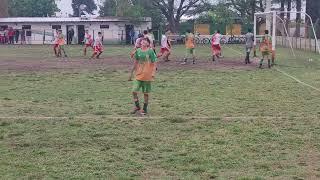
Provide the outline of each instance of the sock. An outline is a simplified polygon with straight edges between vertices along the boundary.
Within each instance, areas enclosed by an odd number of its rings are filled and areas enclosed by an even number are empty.
[[[143,109],[144,113],[147,113],[148,104],[146,103],[144,103]]]
[[[247,52],[246,55],[246,62],[249,63],[249,52]]]
[[[140,110],[141,108],[139,102],[139,100],[135,100],[135,102],[134,102],[137,109]]]
[[[263,58],[262,60],[261,58],[259,67],[261,68],[263,64]]]

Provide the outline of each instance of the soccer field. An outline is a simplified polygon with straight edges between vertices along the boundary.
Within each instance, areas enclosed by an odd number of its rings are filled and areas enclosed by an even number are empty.
[[[98,178],[125,179],[308,179],[320,179],[320,55],[296,50],[296,57],[292,56],[289,49],[277,49],[277,65],[271,69],[266,68],[266,61],[263,69],[258,69],[258,58],[250,65],[244,65],[243,47],[235,45],[227,45],[223,47],[224,58],[214,63],[210,61],[210,48],[203,46],[196,48],[197,64],[179,65],[185,53],[183,46],[175,46],[169,63],[160,61],[150,100],[150,114],[144,118],[129,114],[133,106],[131,94],[132,82],[127,81],[131,64],[129,58],[130,46],[106,46],[102,59],[90,61],[81,57],[81,46],[70,46],[66,48],[69,58],[61,59],[54,58],[51,46],[0,46],[0,174],[3,179],[94,179]]]

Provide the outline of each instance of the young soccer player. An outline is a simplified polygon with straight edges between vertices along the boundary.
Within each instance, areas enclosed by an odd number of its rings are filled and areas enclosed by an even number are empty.
[[[141,48],[141,44],[142,40],[144,37],[142,34],[138,34],[138,37],[135,43],[135,49]]]
[[[169,58],[169,57],[171,53],[171,43],[168,38],[168,34],[169,36],[171,32],[170,30],[166,30],[166,33],[162,35],[161,41],[161,45],[160,54],[158,54],[158,58],[162,56],[163,56],[164,61],[166,62],[170,61]]]
[[[187,59],[189,55],[192,55],[193,60],[193,64],[195,64],[195,59],[196,61],[195,54],[195,45],[194,38],[195,38],[193,33],[191,33],[191,30],[187,30],[187,32],[185,38],[186,56],[185,54],[184,62],[180,64],[185,64],[187,63]]]
[[[62,56],[62,55],[61,51],[62,52],[64,53],[64,57],[68,57],[67,55],[64,46],[65,48],[65,38],[63,34],[62,35],[62,30],[59,30],[58,33],[58,41],[59,49],[58,56]]]
[[[150,41],[147,37],[142,40],[142,44],[141,48],[137,49],[134,56],[135,60],[134,64],[135,76],[135,80],[133,84],[133,92],[134,106],[135,104],[134,110],[131,114],[135,114],[139,111],[141,115],[145,115],[148,113],[149,95],[150,91],[151,93],[151,83],[154,79],[155,74],[156,70],[156,63],[157,59],[156,55],[153,50],[153,49],[150,48]],[[138,92],[141,91],[144,95],[144,104],[142,110],[139,101]]]
[[[250,60],[250,54],[253,47],[254,41],[254,34],[253,34],[251,29],[248,29],[248,33],[245,35],[246,43],[246,53],[245,64],[249,64],[251,63]]]
[[[220,43],[222,36],[220,33],[219,29],[212,37],[211,41],[212,45],[212,61],[215,61],[215,58],[217,58],[221,57],[221,47]]]
[[[260,45],[260,50],[262,54],[262,58],[260,62],[259,68],[262,68],[263,62],[266,58],[268,61],[268,67],[271,68],[271,63],[270,56],[272,48],[271,45],[272,47],[272,40],[268,30],[265,30],[265,34],[262,39],[262,41]]]
[[[148,38],[150,42],[150,48],[152,48],[153,50],[154,45],[153,44],[153,40],[152,35],[148,32],[151,30],[147,31],[149,30],[146,30],[143,32],[144,38]]]
[[[90,35],[88,30],[85,31],[84,42],[84,46],[83,53],[85,57],[87,53],[87,48],[89,47],[93,48],[93,40],[91,35]]]
[[[57,28],[55,33],[56,33],[54,36],[54,43],[53,47],[54,51],[56,57],[59,57],[59,53],[58,55],[59,49],[58,51],[59,45],[59,37],[58,39],[59,35],[59,32]]]
[[[94,44],[94,52],[91,58],[89,59],[97,58],[95,59],[99,59],[101,54],[103,53],[103,48],[102,37],[102,33],[100,32],[98,32],[98,36],[95,41]]]

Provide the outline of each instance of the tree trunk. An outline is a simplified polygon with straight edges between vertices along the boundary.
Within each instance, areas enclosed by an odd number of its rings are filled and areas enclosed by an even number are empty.
[[[287,16],[286,27],[288,31],[288,32],[290,36],[290,27],[289,27],[291,19],[291,13],[290,13],[292,5],[292,0],[287,0],[287,12],[288,10]]]
[[[301,17],[301,13],[298,13],[296,16],[296,26],[295,35],[296,37],[300,37],[300,29]],[[301,0],[296,0],[296,6],[297,12],[301,12]]]

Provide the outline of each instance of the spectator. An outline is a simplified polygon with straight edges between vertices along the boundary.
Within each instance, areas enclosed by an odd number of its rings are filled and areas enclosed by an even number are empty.
[[[135,33],[134,29],[131,29],[129,33],[130,37],[130,44],[135,44],[134,37],[135,37]]]
[[[4,31],[4,35],[5,43],[8,43],[8,29],[7,27]]]
[[[14,31],[12,27],[10,27],[8,31],[8,34],[9,44],[14,44]]]
[[[5,39],[4,32],[4,31],[1,27],[0,29],[0,43],[3,44],[4,44]]]
[[[68,44],[72,44],[73,38],[74,37],[74,33],[75,33],[73,28],[71,28],[68,32]]]
[[[26,37],[26,33],[25,29],[22,29],[21,34],[21,44],[26,44],[26,38],[25,35]]]
[[[27,44],[31,44],[31,38],[32,34],[31,29],[28,29],[26,32],[26,38]]]
[[[15,31],[15,42],[18,43],[20,34],[20,32],[17,28]]]

